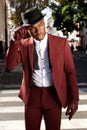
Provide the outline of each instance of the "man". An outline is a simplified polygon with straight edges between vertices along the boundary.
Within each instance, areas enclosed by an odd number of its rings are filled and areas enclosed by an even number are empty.
[[[10,48],[8,50],[6,56],[6,66],[9,68],[13,68],[19,64],[21,62],[22,62],[23,70],[23,78],[19,96],[24,101],[25,105],[25,122],[26,130],[40,130],[40,126],[42,117],[43,116],[45,122],[46,130],[60,130],[61,120],[61,111],[62,107],[67,107],[66,114],[70,120],[78,108],[78,99],[79,101],[77,82],[75,69],[73,60],[69,45],[66,38],[63,38],[51,35],[46,33],[45,28],[44,15],[42,15],[40,11],[36,7],[32,7],[32,8],[21,14],[24,25],[16,30],[14,34],[14,39],[11,40]],[[26,35],[28,31],[31,36],[30,37],[30,38],[25,39],[25,35]]]

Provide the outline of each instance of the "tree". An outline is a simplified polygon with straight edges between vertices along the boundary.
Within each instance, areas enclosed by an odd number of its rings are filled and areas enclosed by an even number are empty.
[[[62,30],[64,33],[65,34],[67,35],[68,32],[72,32],[74,29],[78,29],[76,30],[80,29],[76,26],[76,23],[79,23],[80,25],[80,27],[82,27],[86,24],[87,20],[87,3],[84,2],[84,0],[73,0],[75,1],[71,0],[65,0],[61,2],[61,5],[55,8],[54,18],[55,18],[54,26],[56,26],[58,30]]]

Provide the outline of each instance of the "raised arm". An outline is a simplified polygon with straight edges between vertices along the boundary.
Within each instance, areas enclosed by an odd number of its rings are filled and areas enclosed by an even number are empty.
[[[10,42],[10,45],[6,53],[6,57],[5,61],[7,69],[8,68],[13,68],[17,66],[19,63],[20,65],[21,60],[20,49],[19,51],[19,46],[21,42],[21,38],[22,40],[23,38],[26,34],[28,30],[29,25],[28,27],[28,25],[20,27],[14,32],[14,33],[13,37]]]

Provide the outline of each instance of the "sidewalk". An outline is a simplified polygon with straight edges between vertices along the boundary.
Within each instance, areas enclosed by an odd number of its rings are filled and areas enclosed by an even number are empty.
[[[8,89],[12,88],[15,89],[19,88],[22,80],[22,66],[20,65],[14,69],[9,72],[5,72],[6,68],[3,60],[0,60],[0,89]]]
[[[3,59],[0,59],[0,73],[4,71],[5,65]]]
[[[83,51],[73,51],[73,55],[75,55],[82,58],[87,58],[87,56],[85,52]]]

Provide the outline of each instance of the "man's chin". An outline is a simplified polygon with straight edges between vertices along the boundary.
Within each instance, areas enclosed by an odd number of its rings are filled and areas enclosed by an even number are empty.
[[[39,36],[36,37],[36,40],[40,40],[39,41],[44,39],[44,37],[39,35]]]

